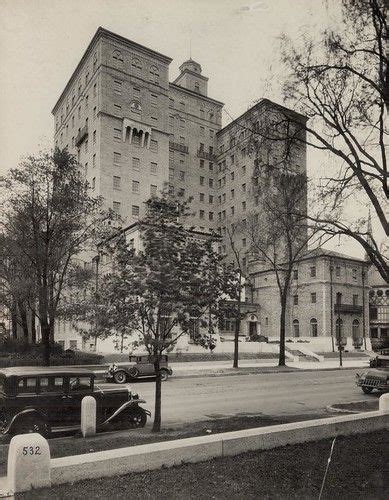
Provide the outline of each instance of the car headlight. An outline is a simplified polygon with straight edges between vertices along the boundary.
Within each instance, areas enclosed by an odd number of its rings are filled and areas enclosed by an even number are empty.
[[[365,380],[366,378],[366,373],[362,373],[360,376],[360,380]]]

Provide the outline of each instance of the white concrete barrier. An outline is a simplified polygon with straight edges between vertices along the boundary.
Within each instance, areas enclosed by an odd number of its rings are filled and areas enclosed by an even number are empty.
[[[96,399],[92,396],[86,396],[82,399],[81,406],[81,430],[83,437],[87,437],[92,436],[96,434]]]
[[[7,485],[9,492],[13,493],[25,491],[35,488],[50,486],[51,484],[50,450],[47,440],[39,434],[35,433],[19,435],[12,437],[9,447],[7,471],[8,483]]]
[[[380,411],[385,413],[389,413],[389,393],[388,393],[381,395],[381,397],[379,399],[379,409]]]

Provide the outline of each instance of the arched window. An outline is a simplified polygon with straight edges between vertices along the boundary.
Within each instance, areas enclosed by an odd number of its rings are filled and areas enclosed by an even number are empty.
[[[294,321],[293,319],[293,329],[294,337],[299,337],[299,322],[296,318]]]
[[[209,111],[209,120],[212,121],[213,121],[214,117],[214,113],[213,111]]]
[[[123,58],[122,54],[119,50],[115,50],[112,56],[114,61],[119,64],[122,65],[123,63]]]
[[[158,82],[159,76],[159,72],[158,68],[154,65],[153,64],[150,68],[150,77],[152,81],[157,82]]]
[[[140,60],[137,58],[133,58],[131,63],[132,67],[138,70],[140,70],[142,69],[142,65]]]
[[[343,320],[339,318],[336,321],[336,337],[337,341],[342,337],[343,329]]]
[[[196,92],[199,92],[200,90],[199,83],[197,82],[195,82],[194,88]]]
[[[313,337],[317,337],[318,335],[318,326],[316,318],[312,318],[310,321],[310,326],[311,336]]]

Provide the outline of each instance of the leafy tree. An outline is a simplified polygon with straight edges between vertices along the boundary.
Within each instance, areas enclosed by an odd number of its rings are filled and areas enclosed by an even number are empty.
[[[102,200],[90,195],[89,187],[80,170],[76,159],[65,150],[56,149],[52,152],[43,153],[36,157],[30,156],[17,169],[12,169],[4,181],[8,193],[4,202],[0,224],[2,234],[14,249],[26,282],[33,284],[37,307],[35,313],[40,323],[44,353],[44,363],[50,365],[50,352],[54,339],[54,325],[60,301],[64,294],[71,270],[79,267],[77,256],[93,247],[95,240],[100,240],[108,228],[101,222],[111,216],[102,213]]]
[[[161,198],[152,198],[147,203],[147,212],[143,220],[139,221],[139,229],[141,248],[136,251],[127,244],[123,235],[117,244],[113,258],[113,272],[106,276],[104,287],[104,302],[119,321],[118,325],[121,330],[127,328],[137,334],[138,338],[134,345],[144,346],[153,360],[156,374],[155,409],[153,431],[158,432],[161,428],[161,381],[160,362],[162,354],[170,351],[181,336],[188,333],[194,320],[210,321],[217,316],[220,302],[225,294],[233,295],[235,288],[234,276],[223,266],[222,257],[214,251],[215,238],[211,235],[205,239],[184,226],[183,222],[188,211],[188,204],[165,196]]]
[[[311,216],[328,235],[345,235],[352,238],[361,245],[384,279],[389,283],[389,268],[388,259],[371,233],[366,227],[366,219],[347,221],[342,210],[349,200],[356,197],[372,209],[384,233],[388,236],[389,228],[387,207],[388,189],[387,152],[388,137],[387,118],[389,95],[388,86],[389,78],[387,41],[388,27],[388,5],[386,0],[341,0],[341,18],[334,28],[327,28],[313,40],[304,35],[295,44],[284,35],[282,57],[286,67],[286,77],[284,87],[285,98],[290,105],[309,119],[305,127],[307,135],[299,140],[327,155],[327,165],[331,165],[331,160],[335,160],[338,167],[335,173],[327,178],[321,192],[321,198],[326,210],[320,217]],[[289,115],[284,121],[293,121]]]

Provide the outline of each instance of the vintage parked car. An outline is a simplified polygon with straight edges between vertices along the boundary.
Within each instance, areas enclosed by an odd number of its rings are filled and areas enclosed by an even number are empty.
[[[147,354],[145,355],[129,355],[129,363],[124,365],[117,365],[114,363],[109,366],[108,370],[105,374],[105,379],[108,381],[113,381],[119,384],[123,384],[132,379],[147,377],[156,377],[155,369],[152,357]],[[166,380],[172,375],[173,371],[168,365],[168,356],[162,354],[160,364],[160,372],[162,381]]]
[[[2,433],[13,435],[34,432],[49,436],[56,432],[79,429],[81,418],[81,401],[86,396],[93,396],[96,401],[96,422],[97,430],[107,430],[119,425],[124,425],[130,427],[143,427],[151,413],[138,405],[146,402],[140,399],[136,393],[132,393],[129,388],[104,390],[94,384],[95,374],[90,370],[71,367],[15,367],[0,369],[0,428]]]
[[[358,373],[356,376],[356,384],[361,387],[363,392],[367,394],[371,393],[375,389],[383,392],[389,391],[389,355],[378,355],[370,361],[370,369],[360,375]]]

